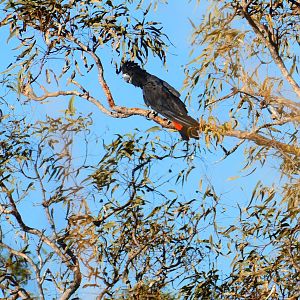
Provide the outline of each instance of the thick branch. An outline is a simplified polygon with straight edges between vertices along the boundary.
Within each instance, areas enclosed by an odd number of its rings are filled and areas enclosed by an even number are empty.
[[[75,90],[61,91],[49,92],[44,89],[45,93],[41,96],[37,96],[34,92],[32,88],[29,84],[24,85],[22,92],[24,96],[28,97],[30,99],[35,101],[39,101],[39,102],[52,97],[65,96],[77,96],[86,100],[93,104],[101,111],[107,115],[116,118],[127,118],[134,115],[138,115],[146,117],[154,121],[159,124],[164,128],[175,129],[173,125],[167,120],[151,113],[151,111],[138,108],[129,108],[118,106],[114,104],[112,108],[114,110],[109,110],[88,92],[78,83],[72,79],[72,83],[74,84],[82,90],[82,92]],[[110,95],[105,95],[108,97]]]
[[[264,32],[268,30],[268,29],[264,27],[258,22],[251,17],[248,13],[248,6],[245,0],[242,3],[242,11],[243,15],[253,29],[256,34],[261,38],[268,48],[272,57],[274,61],[277,65],[283,75],[293,88],[296,94],[300,97],[300,87],[291,75],[287,69],[280,55],[279,54],[277,45],[271,40],[264,35]]]
[[[76,265],[73,271],[74,273],[74,278],[70,285],[62,295],[60,298],[60,300],[65,300],[70,299],[70,298],[75,292],[79,287],[81,283],[82,278],[79,263],[77,259]]]
[[[250,140],[261,146],[275,148],[285,153],[293,154],[297,156],[300,156],[300,148],[298,147],[279,142],[275,140],[269,139],[257,133],[253,132],[249,132],[238,130],[227,130],[224,135],[226,136],[230,136],[235,137],[239,139],[246,140]]]
[[[80,92],[76,90],[61,91],[49,92],[45,90],[45,88],[42,89],[46,92],[43,95],[39,96],[36,95],[33,90],[29,83],[23,86],[22,94],[32,100],[41,102],[49,98],[54,98],[60,96],[77,96],[85,99],[97,106],[97,108],[103,112],[104,113],[113,117],[117,118],[128,117],[125,115],[123,115],[119,113],[115,113],[111,111],[106,109],[101,103],[91,96],[90,97],[89,93],[84,90],[84,92]]]
[[[213,132],[218,133],[224,137],[228,136],[235,137],[241,140],[248,140],[252,141],[258,145],[270,148],[275,148],[282,152],[292,154],[300,157],[300,148],[296,146],[283,143],[276,140],[267,138],[258,133],[260,129],[267,128],[273,126],[286,124],[287,120],[280,120],[274,123],[270,124],[265,124],[258,128],[250,132],[228,128],[225,126],[221,126],[213,124],[208,123],[202,119],[200,122],[199,127],[200,132]],[[291,118],[293,121],[295,119]]]

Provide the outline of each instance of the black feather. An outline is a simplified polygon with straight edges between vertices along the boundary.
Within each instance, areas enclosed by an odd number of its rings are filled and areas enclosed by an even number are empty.
[[[147,72],[134,62],[128,61],[122,65],[121,69],[124,78],[130,83],[142,89],[143,91],[143,97],[146,105],[151,107],[151,108],[171,121],[176,122],[183,126],[182,130],[180,132],[184,139],[188,139],[188,131],[192,131],[189,128],[193,128],[194,132],[198,130],[199,125],[198,121],[189,116],[185,104],[180,99],[180,93],[174,88],[166,82],[159,78]]]

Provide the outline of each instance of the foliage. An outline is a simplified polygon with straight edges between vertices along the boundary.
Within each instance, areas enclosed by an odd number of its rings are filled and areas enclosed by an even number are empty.
[[[203,119],[199,121],[204,133],[207,146],[211,144],[221,144],[225,135],[240,139],[231,150],[223,148],[226,156],[236,151],[247,139],[255,143],[245,149],[246,157],[246,170],[258,161],[263,165],[269,159],[274,157],[279,158],[280,171],[282,175],[289,177],[289,183],[284,188],[284,201],[289,203],[290,208],[298,208],[298,193],[295,188],[299,183],[299,149],[298,144],[299,104],[300,90],[298,82],[300,78],[297,63],[299,59],[299,38],[296,33],[299,29],[299,3],[294,1],[212,1],[210,13],[206,14],[200,25],[191,24],[194,28],[193,39],[193,56],[196,51],[202,51],[190,63],[187,73],[186,85],[190,90],[197,89],[200,84],[203,91],[199,96],[199,106],[206,112],[207,120]]]
[[[87,74],[94,68],[96,64],[89,64],[86,55],[89,51],[95,53],[101,51],[105,44],[122,56],[142,60],[146,59],[150,50],[165,61],[165,35],[161,33],[160,23],[146,20],[150,7],[142,11],[141,20],[134,17],[133,12],[142,5],[129,5],[132,1],[92,1],[49,1],[38,0],[40,1],[7,1],[5,8],[6,17],[1,23],[10,25],[10,34],[9,39],[16,37],[20,40],[19,53],[15,61],[19,70],[19,91],[30,87],[26,84],[31,84],[37,80],[41,72],[45,72],[48,84],[54,78],[56,82],[64,75],[68,76],[68,80],[73,80],[84,71],[80,69],[80,63]],[[56,56],[62,56],[65,62],[60,71],[44,67],[48,60]],[[42,35],[43,41],[37,40],[29,28],[33,29]],[[84,51],[77,59],[76,52]]]
[[[8,254],[1,250],[0,261],[0,276],[1,282],[0,286],[1,290],[9,290],[20,289],[21,291],[20,285],[24,285],[28,284],[30,273],[28,270],[28,265],[26,260],[21,258],[18,256],[11,253]]]
[[[212,132],[253,141],[257,144],[249,149],[248,161],[263,160],[269,154],[269,150],[275,150],[277,156],[281,156],[284,161],[282,168],[286,164],[295,163],[296,169],[298,165],[299,148],[297,146],[297,125],[299,121],[299,105],[296,100],[300,95],[300,91],[297,81],[299,77],[299,71],[296,63],[299,59],[297,48],[298,35],[294,33],[299,30],[299,13],[297,5],[292,1],[212,1],[211,12],[205,15],[203,22],[198,26],[192,23],[194,29],[193,38],[193,53],[201,51],[190,63],[187,73],[186,85],[192,90],[200,85],[203,90],[199,96],[199,106],[209,113],[208,124],[203,119],[205,134]],[[210,135],[205,136],[208,144],[217,138]],[[288,153],[294,154],[289,157]]]
[[[299,191],[299,148],[298,144],[299,104],[299,50],[299,5],[297,1],[238,1],[232,0],[212,1],[200,24],[190,21],[193,28],[191,61],[187,64],[185,86],[189,100],[199,93],[199,123],[200,143],[178,141],[170,134],[162,134],[157,125],[146,132],[136,130],[124,135],[117,134],[108,141],[99,137],[93,123],[93,114],[81,112],[75,104],[76,99],[94,105],[98,111],[112,118],[127,118],[137,115],[150,119],[164,127],[173,129],[169,122],[145,109],[121,107],[117,104],[105,79],[103,60],[108,56],[117,71],[122,59],[136,59],[146,63],[150,55],[156,56],[165,64],[169,41],[160,23],[152,20],[153,11],[160,1],[127,0],[117,1],[43,1],[3,0],[1,4],[2,19],[0,25],[8,32],[10,42],[17,44],[15,61],[2,73],[0,148],[0,219],[1,223],[0,254],[0,286],[3,297],[11,299],[43,299],[52,298],[69,299],[85,293],[96,294],[98,299],[295,299],[300,296]],[[282,181],[266,182],[258,180],[251,195],[226,203],[217,185],[218,173],[211,182],[199,170],[204,155],[223,153],[225,162],[241,150],[246,154],[241,176],[259,176],[258,168],[263,169],[272,164]],[[62,100],[66,97],[70,100],[66,110],[53,117],[46,113],[35,118],[27,112],[29,105],[40,107],[34,102],[45,103],[53,98]],[[103,90],[103,96],[89,86],[90,78]],[[226,214],[231,216],[229,223],[223,220]]]
[[[191,96],[191,90],[196,90],[201,86],[199,106],[208,118],[201,120],[207,146],[223,143],[222,147],[226,157],[233,154],[247,140],[255,143],[245,148],[246,159],[245,170],[255,170],[258,162],[263,166],[276,158],[284,183],[281,188],[264,186],[261,181],[257,183],[247,207],[240,210],[239,222],[220,232],[225,238],[229,238],[230,252],[235,254],[232,263],[232,271],[229,276],[221,285],[217,284],[220,291],[215,298],[221,298],[224,294],[233,299],[258,299],[262,297],[278,299],[296,299],[299,295],[297,284],[299,280],[299,255],[297,254],[299,246],[299,149],[298,145],[299,105],[300,90],[298,82],[300,78],[297,63],[299,59],[299,29],[300,6],[297,1],[223,1],[211,1],[210,10],[198,26],[191,22],[194,29],[193,38],[193,58],[186,70],[186,86]],[[240,139],[231,150],[226,149],[224,139],[227,135]],[[292,152],[290,147],[295,147]]]

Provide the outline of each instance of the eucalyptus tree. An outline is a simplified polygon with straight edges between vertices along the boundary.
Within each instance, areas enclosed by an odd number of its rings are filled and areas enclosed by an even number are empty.
[[[212,1],[200,22],[189,20],[193,29],[191,61],[186,64],[186,78],[184,85],[188,100],[198,101],[200,142],[185,143],[171,136],[162,135],[161,128],[174,129],[167,120],[145,109],[120,106],[105,75],[119,69],[122,59],[139,61],[144,65],[152,54],[166,64],[169,41],[159,22],[151,20],[154,8],[166,1],[91,1],[87,0],[51,1],[13,1],[1,2],[1,29],[16,46],[7,68],[2,74],[1,155],[1,229],[0,286],[4,297],[13,299],[46,298],[50,297],[66,299],[87,293],[101,299],[174,299],[178,298],[189,299],[296,299],[299,295],[299,148],[298,144],[299,104],[299,3],[295,1]],[[282,178],[279,186],[258,181],[246,207],[236,206],[238,212],[234,224],[221,226],[222,197],[215,187],[214,182],[202,181],[199,173],[200,187],[189,186],[191,175],[203,153],[214,152],[223,153],[225,161],[241,150],[245,153],[244,174],[257,172],[255,167],[273,163]],[[124,135],[119,134],[105,144],[96,134],[92,115],[79,112],[74,101],[93,105],[98,114],[104,114],[110,118],[147,118],[159,124],[146,132],[133,131]],[[26,107],[47,103],[54,98],[67,103],[65,112],[54,117],[47,115],[32,121]],[[94,145],[101,150],[96,159],[89,154]],[[90,86],[91,77],[102,91],[101,95]],[[104,67],[103,60],[110,54],[111,65]],[[221,268],[218,261],[231,261],[226,268]],[[75,148],[80,148],[80,159],[76,155]]]

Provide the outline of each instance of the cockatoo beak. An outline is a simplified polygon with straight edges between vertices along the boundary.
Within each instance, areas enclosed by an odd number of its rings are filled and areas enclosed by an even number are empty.
[[[125,73],[125,74],[122,75],[123,79],[128,83],[131,83],[131,76]]]

